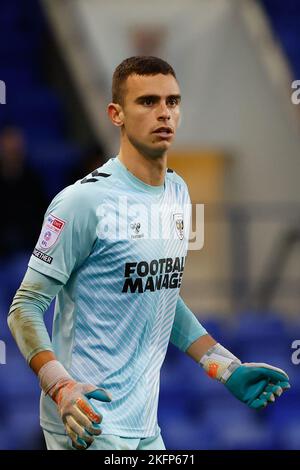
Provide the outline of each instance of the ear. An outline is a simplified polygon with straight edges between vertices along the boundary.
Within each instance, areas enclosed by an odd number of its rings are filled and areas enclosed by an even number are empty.
[[[116,103],[109,103],[109,104],[107,108],[107,113],[111,121],[115,126],[119,127],[123,126],[124,122],[124,114],[121,105],[120,105]]]

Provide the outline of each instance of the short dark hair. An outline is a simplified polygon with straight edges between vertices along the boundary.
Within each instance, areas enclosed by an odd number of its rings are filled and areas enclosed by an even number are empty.
[[[114,103],[123,104],[124,90],[124,85],[127,78],[132,74],[143,75],[152,75],[161,74],[166,75],[171,74],[177,80],[173,67],[165,61],[159,58],[151,56],[133,56],[122,61],[117,67],[114,72],[112,82],[112,100]]]

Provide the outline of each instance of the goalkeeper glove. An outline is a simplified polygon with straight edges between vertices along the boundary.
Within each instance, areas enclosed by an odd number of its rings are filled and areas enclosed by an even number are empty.
[[[104,389],[96,387],[90,384],[79,383],[72,379],[71,377],[59,361],[53,360],[46,363],[40,370],[38,375],[40,380],[40,384],[45,394],[50,396],[56,404],[67,433],[76,449],[86,449],[94,442],[94,436],[101,434],[101,429],[99,425],[102,420],[102,416],[98,411],[94,409],[88,399],[92,398],[99,401],[107,402],[111,402],[111,396]]]
[[[208,374],[209,376],[222,382],[229,391],[237,398],[251,408],[257,409],[264,408],[270,402],[275,402],[275,396],[280,396],[284,390],[290,388],[289,377],[283,370],[264,363],[243,363],[231,353],[218,343],[209,349],[202,357],[199,362]]]

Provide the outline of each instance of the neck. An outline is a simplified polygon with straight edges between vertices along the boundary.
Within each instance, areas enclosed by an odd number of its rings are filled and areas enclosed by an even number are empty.
[[[134,147],[129,141],[125,139],[121,141],[121,145],[119,153],[119,159],[133,175],[148,185],[157,186],[163,185],[167,166],[167,153],[165,152],[160,156],[153,157],[146,155]]]

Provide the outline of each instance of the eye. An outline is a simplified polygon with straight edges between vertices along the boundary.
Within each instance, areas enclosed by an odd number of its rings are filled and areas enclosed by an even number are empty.
[[[179,102],[178,98],[174,97],[170,97],[172,98],[169,98],[168,103],[168,105],[173,106],[175,106],[179,104]]]
[[[149,97],[145,98],[143,101],[143,105],[147,106],[151,106],[153,103],[153,98]]]

